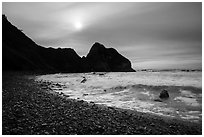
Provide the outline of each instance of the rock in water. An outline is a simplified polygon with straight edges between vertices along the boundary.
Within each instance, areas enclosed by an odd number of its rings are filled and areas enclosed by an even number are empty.
[[[161,99],[165,99],[169,98],[169,95],[167,90],[162,90],[162,91],[159,96]]]
[[[81,82],[81,83],[85,83],[87,80],[84,76],[83,79]]]

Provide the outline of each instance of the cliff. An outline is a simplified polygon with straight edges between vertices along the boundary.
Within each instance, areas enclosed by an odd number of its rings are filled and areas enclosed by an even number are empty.
[[[68,72],[72,73],[77,72],[86,72],[99,71],[108,72],[131,71],[135,71],[131,68],[131,64],[129,60],[118,53],[115,49],[111,48],[106,48],[101,44],[96,42],[92,47],[89,52],[87,56],[81,58],[73,49],[69,48],[60,48],[56,49],[52,48],[46,48],[38,45],[31,39],[27,36],[20,30],[16,27],[10,23],[4,14],[2,17],[2,66],[3,70],[27,71],[34,71],[57,72]]]

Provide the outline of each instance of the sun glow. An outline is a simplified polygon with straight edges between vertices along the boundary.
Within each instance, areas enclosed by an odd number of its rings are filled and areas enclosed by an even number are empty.
[[[83,27],[81,22],[75,22],[74,25],[77,30],[81,30],[82,28]]]

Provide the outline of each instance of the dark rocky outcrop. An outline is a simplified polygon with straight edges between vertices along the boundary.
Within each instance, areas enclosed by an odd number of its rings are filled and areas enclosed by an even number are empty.
[[[131,67],[130,61],[118,53],[115,49],[111,48],[106,48],[102,45],[98,43],[95,43],[86,57],[80,57],[73,49],[69,48],[65,48],[61,49],[61,48],[56,49],[52,48],[46,48],[38,45],[28,37],[20,30],[16,27],[11,24],[7,19],[7,18],[4,14],[2,17],[2,66],[3,70],[34,71],[57,72],[83,72],[104,71],[102,72],[111,71],[135,71]]]
[[[70,48],[60,49],[61,48],[56,49],[52,48],[45,48],[38,45],[28,37],[20,30],[14,26],[7,20],[6,16],[3,15],[2,20],[2,52],[3,56],[2,59],[3,66],[3,70],[18,70],[35,71],[64,72],[80,72],[80,68],[81,60],[80,56],[78,56],[74,50]]]
[[[131,67],[131,62],[126,58],[117,52],[115,49],[111,48],[105,48],[104,45],[100,44],[101,43],[96,42],[92,47],[89,52],[87,56],[88,63],[90,64],[92,71],[97,71],[95,72],[103,71],[107,72],[112,71],[110,72],[123,71],[134,71]]]

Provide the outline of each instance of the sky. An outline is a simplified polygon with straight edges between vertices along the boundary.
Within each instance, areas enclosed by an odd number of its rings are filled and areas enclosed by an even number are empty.
[[[2,7],[2,13],[6,15],[9,21],[20,29],[29,37],[39,45],[46,47],[60,48],[73,48],[81,57],[87,55],[91,47],[96,41],[108,48],[113,47],[120,53],[131,61],[133,69],[142,69],[202,69],[202,2],[193,3],[181,2],[183,3],[161,2],[156,2],[152,3],[144,2],[132,2],[124,3],[120,2],[112,3],[99,2],[91,3],[92,2],[83,3],[79,2],[75,3],[68,2],[64,3],[50,2],[39,2],[41,3],[33,2],[3,2]]]

